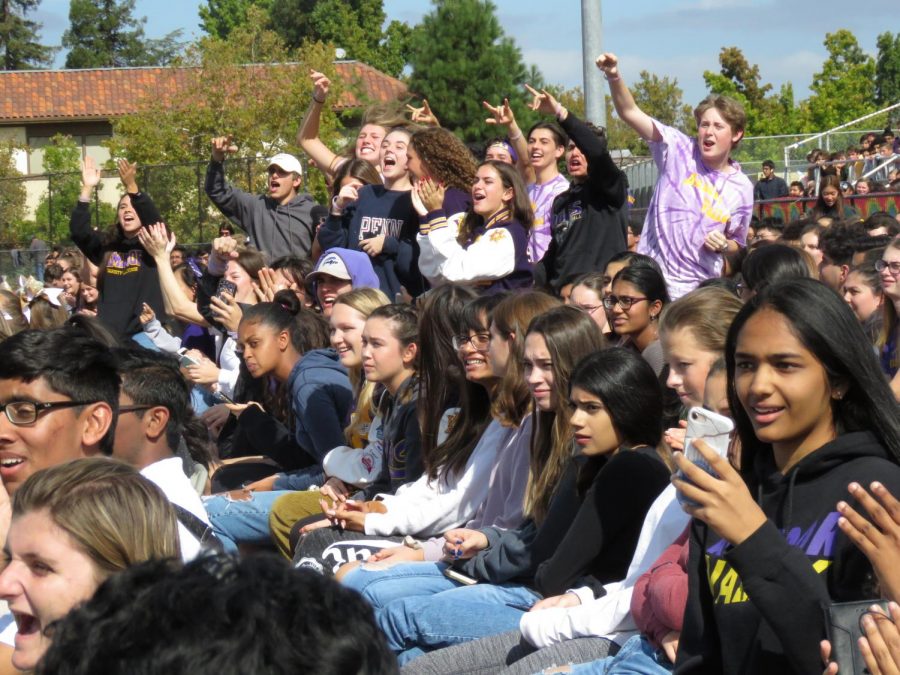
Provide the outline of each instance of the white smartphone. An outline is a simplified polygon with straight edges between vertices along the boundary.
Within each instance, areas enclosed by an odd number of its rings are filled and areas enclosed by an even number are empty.
[[[475,585],[479,582],[477,580],[449,567],[446,567],[443,572],[444,576],[452,580],[467,586],[471,585]]]
[[[694,440],[702,440],[722,457],[726,457],[734,425],[732,419],[699,407],[692,407],[687,413],[687,427],[684,448],[685,457],[711,475],[718,476],[694,446]],[[684,499],[679,491],[677,494],[679,502],[693,504],[690,500]],[[679,477],[684,479],[684,475],[679,470]]]
[[[182,348],[178,350],[179,359],[179,363],[181,367],[195,366],[200,364],[197,360],[190,356],[186,354],[187,348]]]

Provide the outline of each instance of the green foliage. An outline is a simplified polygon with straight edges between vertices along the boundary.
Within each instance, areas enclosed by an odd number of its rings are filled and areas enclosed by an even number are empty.
[[[900,33],[893,35],[888,31],[878,36],[876,45],[878,50],[875,68],[875,91],[877,104],[885,106],[900,102]]]
[[[200,26],[208,35],[219,38],[224,39],[236,28],[246,22],[248,10],[252,5],[268,11],[272,0],[207,0],[206,5],[201,5],[198,9],[201,21]]]
[[[50,139],[50,143],[43,148],[45,173],[49,175],[48,189],[39,202],[36,210],[33,228],[35,232],[47,237],[50,242],[68,238],[68,225],[71,211],[78,199],[81,187],[81,147],[69,136],[58,134]],[[99,212],[99,223],[106,225],[114,221],[115,209],[104,204]],[[101,183],[97,188],[103,188]]]
[[[146,18],[137,18],[133,15],[135,0],[71,0],[69,16],[70,26],[62,36],[62,45],[69,49],[65,64],[67,68],[87,68],[166,65],[176,57],[181,47],[179,40],[182,31],[175,31],[159,39],[149,39],[145,37],[143,28]]]
[[[25,214],[26,200],[26,192],[22,177],[15,167],[15,152],[21,148],[10,142],[0,143],[0,241],[7,245],[25,241],[29,233],[25,232],[23,227]]]
[[[146,97],[140,104],[141,110],[114,122],[114,136],[109,146],[113,155],[135,161],[142,167],[139,182],[156,201],[166,221],[182,241],[198,241],[209,236],[213,226],[210,222],[220,217],[203,194],[203,178],[210,151],[210,140],[217,135],[232,135],[240,151],[225,164],[229,179],[242,189],[254,192],[264,187],[266,158],[283,151],[301,155],[294,141],[300,116],[310,100],[308,68],[318,69],[332,77],[332,101],[341,96],[341,82],[335,77],[331,45],[309,44],[300,50],[290,50],[268,26],[268,15],[258,7],[250,7],[247,22],[232,31],[226,39],[209,36],[187,52],[186,61],[197,66],[191,77],[191,97]],[[337,118],[328,108],[323,113],[319,135],[335,149],[341,142]],[[322,200],[326,194],[320,173],[311,171],[313,184],[307,187]],[[267,64],[297,63],[295,66],[251,66],[246,63]],[[161,164],[178,166],[154,167]]]
[[[673,126],[687,133],[693,133],[695,129],[691,106],[683,102],[683,91],[678,85],[677,78],[661,77],[644,70],[639,73],[639,78],[631,88],[635,101],[644,112],[667,125]],[[628,149],[635,155],[648,155],[649,151],[646,144],[633,129],[616,116],[614,107],[608,95],[606,101],[608,117],[608,134],[611,148]]]
[[[495,13],[496,7],[490,0],[433,0],[434,7],[413,31],[410,58],[412,72],[409,82],[411,91],[427,99],[440,118],[443,125],[455,131],[467,141],[483,140],[496,133],[484,123],[485,116],[481,101],[487,100],[495,104],[508,97],[516,112],[520,126],[526,130],[535,117],[524,105],[528,100],[523,86],[535,72],[526,68],[520,51],[512,38],[505,36]]]
[[[386,19],[382,0],[282,0],[270,4],[269,10],[274,28],[284,40],[288,47],[297,48],[308,42],[330,43],[346,52],[346,58],[359,60],[374,66],[393,76],[399,76],[407,62],[410,48],[411,29],[404,23],[392,21],[384,31],[382,27]]]
[[[850,121],[873,111],[875,98],[875,60],[862,50],[855,36],[848,30],[843,29],[825,35],[824,45],[828,52],[828,57],[823,64],[821,71],[814,74],[811,86],[812,96],[801,105],[801,114],[808,130],[826,130]]]
[[[26,18],[27,14],[37,8],[40,0],[4,0],[0,5],[0,55],[3,70],[16,70],[49,67],[56,49],[41,44],[38,35],[41,25]]]

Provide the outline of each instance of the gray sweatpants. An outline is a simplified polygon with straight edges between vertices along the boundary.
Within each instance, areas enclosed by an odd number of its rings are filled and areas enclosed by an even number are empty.
[[[492,673],[502,673],[506,675],[532,675],[546,668],[574,663],[585,663],[605,657],[618,651],[618,645],[604,638],[595,637],[572,639],[538,650],[523,639],[520,632],[516,630],[430,652],[410,662],[402,668],[402,675],[486,675]]]

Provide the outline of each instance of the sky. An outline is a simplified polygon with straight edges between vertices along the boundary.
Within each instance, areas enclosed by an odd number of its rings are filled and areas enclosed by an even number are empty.
[[[704,70],[718,70],[718,53],[723,46],[738,46],[751,64],[759,64],[762,81],[772,83],[776,89],[784,82],[793,82],[796,99],[805,98],[813,75],[827,56],[823,43],[825,34],[843,28],[853,31],[864,50],[874,55],[877,34],[896,30],[897,0],[778,0],[607,0],[603,1],[603,50],[617,53],[625,81],[634,81],[641,70],[677,79],[688,103],[696,104],[706,93],[702,76]],[[494,0],[502,27],[521,47],[526,63],[538,66],[548,82],[570,87],[582,84],[581,51],[581,0]],[[152,38],[182,27],[187,38],[199,34],[198,0],[136,0],[136,15],[147,17],[146,34]],[[68,25],[68,0],[43,0],[33,17],[43,24],[43,41],[48,44],[57,44]],[[432,5],[424,0],[383,0],[388,18],[415,24]],[[56,58],[59,66],[65,61],[62,53]]]

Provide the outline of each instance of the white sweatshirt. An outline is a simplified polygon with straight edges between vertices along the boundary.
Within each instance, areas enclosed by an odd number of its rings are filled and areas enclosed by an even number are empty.
[[[495,457],[498,451],[515,441],[517,429],[502,426],[498,421],[492,420],[480,438],[462,472],[431,481],[424,475],[414,482],[401,486],[394,495],[379,495],[387,509],[386,513],[369,513],[365,519],[365,533],[369,535],[408,535],[426,537],[441,534],[448,530],[459,526],[471,519],[486,498]]]
[[[539,648],[567,640],[582,637],[607,637],[621,644],[637,630],[630,613],[632,593],[636,582],[675,540],[684,530],[690,519],[677,501],[675,488],[670,484],[657,498],[647,512],[633,557],[624,580],[619,582],[605,584],[606,595],[595,599],[590,587],[571,590],[582,600],[580,605],[568,608],[553,608],[525,613],[520,621],[520,631],[528,642]]]

